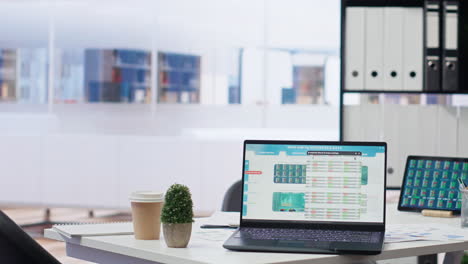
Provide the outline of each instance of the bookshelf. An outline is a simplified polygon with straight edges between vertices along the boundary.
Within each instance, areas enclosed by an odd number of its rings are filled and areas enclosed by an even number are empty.
[[[84,77],[85,85],[85,97],[88,102],[113,102],[136,103],[150,103],[151,99],[151,53],[147,51],[116,49],[109,50],[87,49],[85,52],[85,59],[84,63],[85,67]]]
[[[399,188],[407,155],[456,156],[463,152],[458,150],[459,140],[459,124],[462,124],[463,110],[460,106],[451,105],[453,97],[467,94],[466,86],[460,85],[456,91],[443,90],[441,81],[428,78],[431,73],[426,66],[426,50],[424,38],[423,16],[411,18],[409,14],[424,14],[422,7],[423,1],[409,1],[403,5],[419,2],[414,6],[402,6],[402,1],[360,1],[342,0],[341,11],[341,72],[340,95],[340,139],[352,141],[384,141],[388,143],[387,164],[387,188]],[[397,22],[405,21],[404,28],[400,31],[394,31],[395,36],[404,33],[403,38],[410,39],[419,34],[418,41],[406,42],[399,42],[399,52],[392,52],[399,62],[392,66],[392,53],[386,48],[380,50],[382,46],[375,47],[375,41],[382,41],[384,47],[388,47],[383,37],[376,34],[367,34],[372,37],[359,37],[359,41],[365,39],[366,45],[356,45],[357,39],[355,33],[371,32],[376,23],[369,23],[363,28],[364,22],[371,18],[374,22],[387,19],[387,25],[394,25],[390,21],[392,10],[404,10],[405,19]],[[352,95],[360,95],[357,105],[344,105],[348,98],[358,98]],[[409,18],[417,20],[419,27],[415,29],[415,24],[407,22]],[[439,83],[441,88],[430,90],[428,86]],[[375,16],[376,12],[386,13],[387,17]],[[355,19],[364,12],[366,20]],[[354,8],[354,12],[348,12],[347,7]],[[353,32],[353,27],[359,29]],[[416,53],[420,54],[413,58]]]
[[[0,101],[6,102],[11,101],[15,101],[17,96],[17,71],[18,73],[17,64],[17,49],[0,49]]]
[[[467,5],[454,6],[458,12],[461,22],[450,28],[450,37],[455,39],[449,39],[448,30],[445,26],[446,19],[442,14],[444,6],[437,4],[433,5],[434,9],[440,9],[440,16],[432,17],[433,10],[426,5],[431,5],[430,1],[371,1],[341,0],[341,93],[422,94],[436,94],[443,95],[468,94],[468,89],[465,84],[466,80],[462,73],[465,66],[463,54],[465,50],[464,39],[459,28],[463,22],[463,14],[467,12]],[[438,43],[435,47],[429,45],[429,36],[438,36]],[[443,46],[450,41],[460,48],[453,50],[448,50]],[[434,28],[428,22],[429,17],[435,18],[438,26]],[[456,68],[452,61],[460,64]]]
[[[160,52],[158,54],[158,103],[199,103],[200,101],[201,56],[174,53]]]
[[[46,102],[47,94],[46,80],[47,72],[47,54],[46,49],[36,48],[19,48],[15,49],[0,49],[0,102],[10,102],[33,103],[37,103],[41,104]]]
[[[346,120],[344,120],[344,95],[365,94],[376,96],[383,94],[387,96],[406,95],[426,95],[430,96],[441,95],[468,95],[468,90],[463,84],[463,75],[456,79],[460,80],[457,91],[447,91],[442,89],[432,90],[428,89],[429,84],[434,83],[442,84],[442,79],[435,81],[427,76],[432,72],[426,67],[427,61],[426,33],[425,16],[426,8],[423,1],[409,1],[405,4],[401,1],[365,1],[341,0],[341,62],[340,69],[341,73],[340,94],[340,137],[343,141],[344,128]],[[383,41],[384,36],[373,34],[369,34],[372,38],[367,38],[366,32],[372,32],[376,25],[380,26],[386,20],[392,19],[390,13],[392,9],[397,10],[404,19],[396,22],[406,21],[406,24],[401,24],[402,30],[392,31],[401,41],[394,46],[400,48],[392,55],[399,60],[397,64],[392,66],[398,66],[399,70],[397,75],[395,68],[390,72],[383,71],[386,61],[393,61],[392,56],[385,57],[384,55],[392,54],[385,47],[395,48]],[[381,81],[379,85],[375,85],[377,79],[385,77],[384,72],[389,80],[403,78],[398,85],[391,85],[390,89],[384,85],[385,79]],[[364,24],[366,20],[362,20],[364,14],[366,19],[371,18],[375,23]],[[373,49],[364,49],[369,43],[378,45]],[[379,71],[371,68],[377,66],[381,67]],[[358,70],[353,70],[355,65],[360,65]],[[381,12],[382,16],[375,16],[376,12]],[[367,45],[354,45],[359,42]],[[463,40],[458,40],[460,46]],[[395,23],[387,23],[388,26]],[[349,8],[354,9],[351,13]],[[443,78],[441,72],[439,77]],[[440,36],[440,41],[444,37]],[[372,65],[367,68],[367,64]],[[356,82],[352,80],[361,80]]]

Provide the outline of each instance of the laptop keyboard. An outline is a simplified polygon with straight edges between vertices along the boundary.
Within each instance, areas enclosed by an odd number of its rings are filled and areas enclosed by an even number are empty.
[[[297,240],[306,241],[329,242],[351,242],[374,243],[379,243],[381,232],[357,231],[331,230],[303,229],[292,229],[270,228],[242,228],[240,232],[238,232],[237,237],[247,236],[248,238],[256,240]]]

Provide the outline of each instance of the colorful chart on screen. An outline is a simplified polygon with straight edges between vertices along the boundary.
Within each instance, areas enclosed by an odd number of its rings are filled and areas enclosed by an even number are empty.
[[[384,216],[385,160],[385,147],[368,145],[321,145],[281,144],[247,144],[245,148],[244,181],[243,192],[242,219],[248,220],[331,222],[367,222],[372,223],[383,222]]]
[[[468,184],[468,159],[460,158],[435,157],[417,156],[409,156],[407,162],[403,180],[398,209],[406,211],[419,211],[423,209],[443,210],[459,212],[461,208],[461,194],[459,191],[459,179]]]

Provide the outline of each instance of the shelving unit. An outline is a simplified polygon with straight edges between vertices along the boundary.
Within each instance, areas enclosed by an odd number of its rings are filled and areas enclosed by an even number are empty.
[[[19,48],[17,49],[0,49],[0,102],[20,102],[37,103],[41,104],[46,102],[47,94],[46,82],[47,70],[47,61],[46,50],[39,48],[35,49],[25,48],[26,49]]]
[[[17,98],[17,51],[14,49],[0,49],[0,101],[15,101]]]
[[[468,88],[460,86],[459,91],[427,91],[426,87],[427,83],[426,73],[423,68],[421,73],[422,79],[422,87],[414,90],[406,89],[408,90],[384,90],[382,86],[381,90],[354,89],[347,89],[346,82],[346,38],[347,40],[346,32],[347,26],[346,21],[346,7],[363,7],[380,8],[389,6],[389,4],[395,7],[415,7],[423,8],[423,2],[414,1],[410,1],[404,4],[395,0],[395,4],[390,4],[390,2],[382,1],[366,1],[342,0],[341,3],[341,72],[340,95],[340,140],[343,140],[344,129],[344,122],[343,118],[344,114],[343,98],[345,94],[398,94],[421,95],[425,94],[430,95],[468,95]],[[427,37],[424,34],[421,43],[421,49],[425,52],[423,47]],[[411,70],[409,77],[413,78],[417,75]],[[425,65],[425,59],[423,56],[421,65]],[[352,22],[354,23],[361,24],[357,20]],[[372,75],[372,77],[376,77],[378,75]],[[367,72],[363,71],[361,75]]]
[[[444,56],[446,42],[445,37],[449,38],[444,25],[446,19],[442,15],[435,17],[440,25],[434,28],[427,22],[433,10],[429,8],[430,2],[426,1],[373,1],[341,0],[341,28],[342,80],[341,91],[347,93],[409,93],[420,94],[468,94],[468,88],[466,87],[463,74],[458,77],[446,72],[454,68],[447,69],[445,64],[438,67],[431,63],[431,58],[440,56],[440,60],[448,60]],[[451,34],[460,36],[453,41],[458,48],[460,64],[457,70],[462,73],[464,68],[463,54],[466,50],[464,43],[465,39],[461,36],[461,31],[456,31]],[[460,16],[460,20],[455,28],[462,27],[466,20],[463,15],[468,9],[462,1],[456,7]],[[449,81],[450,85],[456,84],[457,90],[447,85],[442,77],[451,78],[456,82]],[[443,5],[436,4],[434,8],[442,11]],[[433,36],[438,37],[437,45],[433,46]],[[433,88],[430,84],[436,84]]]
[[[98,50],[90,49],[85,51],[85,75],[86,98],[88,102],[117,102],[140,103],[150,103],[151,99],[151,53],[146,51],[126,50],[119,49],[109,50]]]
[[[200,97],[201,56],[160,52],[158,54],[158,102],[163,103],[199,103]]]

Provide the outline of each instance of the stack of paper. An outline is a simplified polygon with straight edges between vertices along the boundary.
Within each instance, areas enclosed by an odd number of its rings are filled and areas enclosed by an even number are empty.
[[[393,225],[387,225],[385,239],[385,243],[391,243],[412,241],[425,240],[440,241],[455,240],[464,241],[468,241],[468,229],[463,229],[442,224],[397,224]]]
[[[217,226],[222,228],[199,228],[194,230],[193,233],[194,238],[210,241],[218,241],[216,242],[224,241],[236,230],[231,228],[231,229],[226,227],[238,227],[240,220],[240,212],[215,212],[211,217],[205,218],[195,219],[201,226],[205,225],[210,226]]]
[[[240,218],[240,213],[238,212],[218,212],[220,211],[216,212],[211,216],[210,217],[197,219],[197,223],[198,222],[203,225],[224,226],[237,227],[239,226]]]

